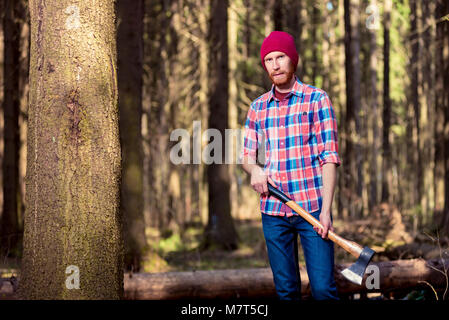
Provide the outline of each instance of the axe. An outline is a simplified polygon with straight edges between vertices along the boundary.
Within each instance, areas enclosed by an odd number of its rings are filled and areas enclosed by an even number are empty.
[[[356,243],[345,239],[334,233],[333,231],[329,230],[328,233],[328,238],[335,243],[357,258],[356,262],[341,272],[344,277],[355,284],[361,285],[365,270],[375,252],[375,251],[367,247],[363,247]],[[296,212],[314,227],[324,228],[320,222],[309,213],[282,192],[274,187],[269,183],[267,183],[269,192]]]

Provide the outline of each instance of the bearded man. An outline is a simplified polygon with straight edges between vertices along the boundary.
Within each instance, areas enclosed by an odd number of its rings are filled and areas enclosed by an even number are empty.
[[[301,241],[313,298],[319,300],[338,299],[337,290],[333,273],[334,265],[334,247],[332,241],[327,239],[328,230],[333,230],[331,210],[336,180],[336,169],[341,163],[338,153],[336,117],[330,100],[326,92],[318,88],[302,83],[295,75],[298,63],[298,55],[293,37],[286,32],[274,31],[263,41],[260,52],[262,65],[273,83],[271,90],[254,100],[249,109],[245,125],[245,134],[243,152],[241,156],[242,167],[251,176],[251,185],[260,195],[260,207],[263,229],[269,260],[278,297],[283,300],[299,300],[301,296],[301,285],[298,260],[298,233]],[[321,222],[324,228],[313,228],[310,224],[275,197],[269,195],[267,182],[282,191]],[[257,164],[258,153],[263,153],[265,160],[263,168]]]

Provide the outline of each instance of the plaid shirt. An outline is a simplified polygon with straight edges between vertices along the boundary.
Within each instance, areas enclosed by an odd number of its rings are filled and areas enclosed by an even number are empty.
[[[274,85],[271,90],[253,101],[248,112],[246,121],[242,156],[246,156],[255,164],[257,157],[264,165],[264,170],[275,183],[277,187],[306,210],[310,212],[321,210],[322,202],[322,166],[326,163],[335,163],[339,166],[341,162],[338,154],[337,131],[337,122],[331,102],[325,91],[306,84],[296,79],[293,89],[281,102],[274,96]],[[291,216],[295,214],[292,209],[272,196],[261,196],[260,207],[262,213],[272,215]]]

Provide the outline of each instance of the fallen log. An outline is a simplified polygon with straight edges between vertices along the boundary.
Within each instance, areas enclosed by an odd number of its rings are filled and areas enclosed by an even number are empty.
[[[270,268],[258,268],[256,269],[244,269],[201,271],[154,273],[146,273],[126,274],[124,278],[124,298],[134,300],[161,300],[184,299],[216,299],[239,298],[272,298],[276,296]],[[388,292],[431,285],[436,290],[447,287],[447,271],[445,276],[443,270],[449,269],[449,259],[443,260],[433,260],[413,259],[371,263],[360,287],[348,281],[339,273],[350,264],[335,265],[335,276],[339,294],[344,295],[357,293],[380,292]],[[17,283],[10,283],[9,279],[0,279],[0,299],[17,299],[16,292]],[[305,268],[301,267],[302,296],[310,296],[310,286]]]
[[[200,299],[221,298],[259,298],[276,297],[271,271],[268,267],[259,269],[225,270],[158,273],[143,273],[125,276],[125,299],[148,300],[194,298]],[[398,289],[414,288],[423,285],[425,281],[436,289],[447,286],[446,277],[439,271],[449,267],[449,260],[433,260],[413,259],[371,263],[370,272],[366,274],[361,286],[349,282],[339,272],[351,264],[337,265],[335,269],[335,276],[339,294],[347,294],[371,292],[389,292]],[[300,267],[302,296],[310,296],[310,286],[305,268]],[[377,271],[378,279],[374,278]]]

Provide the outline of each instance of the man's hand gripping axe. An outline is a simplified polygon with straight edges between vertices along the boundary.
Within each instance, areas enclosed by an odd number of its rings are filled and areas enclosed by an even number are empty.
[[[368,247],[363,247],[356,243],[345,239],[332,232],[334,231],[328,230],[328,238],[335,243],[357,258],[356,262],[341,272],[344,277],[355,284],[361,285],[366,268],[375,253],[376,252]],[[318,220],[283,193],[274,187],[269,183],[267,183],[269,192],[288,206],[302,217],[313,226],[323,229],[323,225]]]

